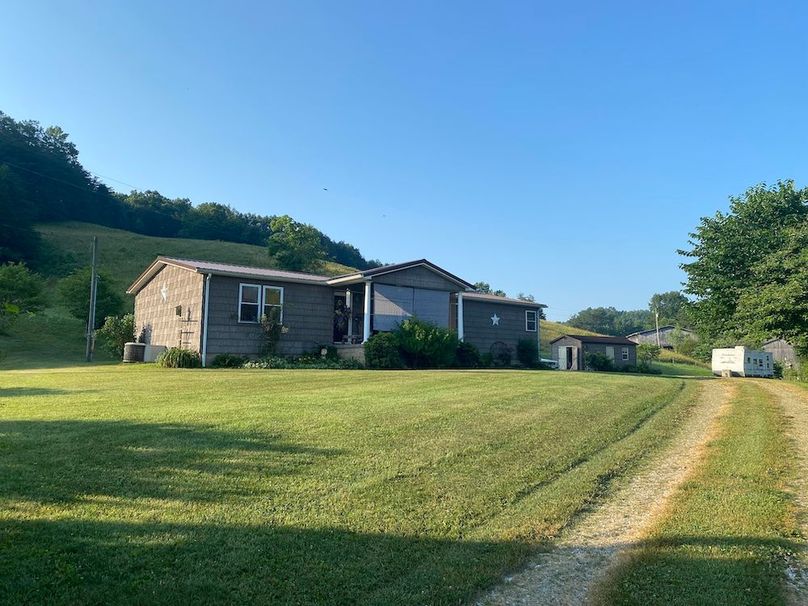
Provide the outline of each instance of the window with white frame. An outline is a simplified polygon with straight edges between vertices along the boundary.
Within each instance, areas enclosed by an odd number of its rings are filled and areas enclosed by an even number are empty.
[[[273,318],[280,324],[282,324],[283,298],[284,291],[282,287],[264,286],[263,289],[263,314],[269,318]]]
[[[240,284],[239,289],[239,309],[238,322],[257,323],[259,319],[261,292],[261,286],[252,284]]]
[[[537,312],[533,310],[525,310],[525,330],[528,332],[537,332]]]
[[[623,347],[622,350],[622,360],[624,361],[628,361],[629,359],[629,348],[627,347]]]
[[[242,323],[258,323],[262,315],[276,318],[277,322],[282,323],[283,298],[283,288],[279,287],[242,283],[239,287],[239,298],[238,321]]]

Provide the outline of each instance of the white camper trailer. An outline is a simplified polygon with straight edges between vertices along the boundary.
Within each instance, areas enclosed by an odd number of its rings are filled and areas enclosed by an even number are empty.
[[[770,352],[754,350],[739,345],[733,348],[717,348],[712,350],[712,371],[714,375],[723,376],[758,377],[774,377],[773,357]]]

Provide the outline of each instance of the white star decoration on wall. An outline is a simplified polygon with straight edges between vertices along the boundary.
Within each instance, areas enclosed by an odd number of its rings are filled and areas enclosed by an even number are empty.
[[[163,285],[160,290],[163,302],[166,302],[167,300],[168,293],[168,289],[166,285]]]
[[[492,326],[499,326],[500,317],[495,314],[491,316]]]

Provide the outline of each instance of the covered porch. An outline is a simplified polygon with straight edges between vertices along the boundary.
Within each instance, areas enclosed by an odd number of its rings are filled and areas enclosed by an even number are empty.
[[[374,333],[391,331],[408,318],[415,317],[457,332],[459,338],[463,339],[463,293],[471,289],[472,285],[425,260],[381,267],[335,278],[329,281],[334,290],[333,343],[346,351],[367,341]]]

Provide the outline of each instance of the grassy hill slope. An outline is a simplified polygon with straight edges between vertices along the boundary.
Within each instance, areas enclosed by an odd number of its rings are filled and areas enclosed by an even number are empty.
[[[77,267],[90,264],[90,248],[93,235],[98,236],[99,264],[100,270],[109,274],[122,293],[154,259],[158,255],[163,255],[272,268],[273,264],[265,247],[221,241],[153,237],[87,223],[69,222],[54,224],[43,224],[36,227],[45,242],[47,265],[54,276],[63,276]],[[323,274],[336,275],[349,272],[353,269],[331,262],[325,262],[320,270]]]
[[[36,228],[43,240],[45,251],[41,271],[54,281],[79,267],[89,265],[91,241],[94,234],[99,240],[99,269],[110,276],[116,289],[123,294],[126,289],[157,255],[164,255],[272,268],[273,264],[264,247],[229,242],[187,239],[153,237],[87,223],[69,222],[56,224],[40,224]],[[80,364],[84,358],[84,321],[71,317],[60,305],[51,288],[50,307],[44,313],[19,318],[6,335],[0,335],[0,368],[44,368]],[[328,275],[337,275],[349,272],[353,269],[330,261],[326,262],[319,271]],[[96,361],[110,360],[104,351],[97,350]],[[125,295],[126,311],[132,310],[133,298]]]
[[[556,322],[541,320],[541,348],[543,357],[550,357],[550,342],[555,339],[565,334],[590,335],[597,335],[597,333]]]

